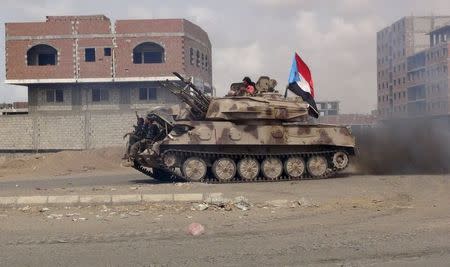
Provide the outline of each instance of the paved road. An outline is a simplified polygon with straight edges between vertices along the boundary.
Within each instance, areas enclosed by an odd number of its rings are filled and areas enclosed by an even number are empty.
[[[118,174],[111,173],[105,174],[99,174],[71,175],[55,177],[54,176],[34,178],[22,178],[18,179],[14,178],[0,178],[0,187],[3,189],[13,189],[19,186],[19,187],[24,189],[37,187],[46,188],[52,188],[74,186],[72,187],[87,186],[119,185],[138,183],[155,183],[156,181],[138,172],[122,172]]]
[[[220,188],[228,194],[244,194],[255,204],[248,212],[239,210],[227,211],[210,208],[205,211],[192,211],[190,204],[157,204],[141,206],[87,207],[50,207],[50,211],[39,212],[37,207],[23,211],[15,209],[0,209],[0,266],[147,266],[151,264],[201,266],[321,265],[332,266],[447,266],[450,261],[450,176],[355,176],[338,179],[289,183],[271,183],[252,185],[241,184],[221,186],[213,185],[213,189]],[[284,198],[291,200],[306,197],[313,205],[307,207],[297,206],[293,208],[267,203],[263,199]],[[186,226],[192,222],[199,222],[207,228],[205,234],[198,237],[186,235]],[[152,190],[200,190],[206,186],[194,184],[186,188],[173,185],[151,185]]]

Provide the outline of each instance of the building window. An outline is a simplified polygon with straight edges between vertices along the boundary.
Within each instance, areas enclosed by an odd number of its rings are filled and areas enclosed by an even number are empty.
[[[53,103],[60,102],[58,103],[64,102],[64,97],[63,90],[59,89],[53,89],[51,90],[47,90],[46,93],[46,97],[47,103]]]
[[[157,88],[140,88],[139,91],[139,100],[145,101],[152,100],[156,100],[157,98],[157,92],[156,94]]]
[[[48,45],[41,44],[39,45],[34,46],[27,51],[27,65],[32,66],[56,65],[57,57],[57,50],[54,48]]]
[[[95,62],[95,48],[85,48],[85,61],[88,62]]]
[[[194,65],[194,49],[192,48],[190,48],[190,64],[193,65]]]
[[[136,64],[146,64],[163,63],[164,61],[165,53],[164,49],[161,45],[151,42],[146,42],[136,46],[133,50],[133,63]]]
[[[197,50],[196,55],[196,66],[199,67],[200,67],[200,52],[201,51]]]
[[[205,64],[205,60],[203,52],[201,55],[201,66],[202,70],[204,70]]]
[[[108,89],[92,89],[92,101],[94,102],[98,102],[109,101],[109,93]]]
[[[108,48],[104,48],[104,56],[111,56],[111,48],[107,47]]]
[[[209,64],[208,63],[208,57],[209,56],[205,55],[205,70],[208,71]]]

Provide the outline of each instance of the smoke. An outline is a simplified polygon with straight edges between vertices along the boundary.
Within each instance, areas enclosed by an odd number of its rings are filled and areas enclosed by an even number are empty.
[[[372,174],[419,174],[428,173],[433,174],[448,173],[450,170],[450,117],[441,117],[443,118],[416,120],[392,121],[362,132],[355,133],[359,152],[356,165],[357,170],[363,173]]]

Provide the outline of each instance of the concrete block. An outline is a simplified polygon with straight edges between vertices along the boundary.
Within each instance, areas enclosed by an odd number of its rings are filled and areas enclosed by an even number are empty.
[[[142,194],[142,200],[145,202],[151,202],[168,201],[173,201],[173,194]]]
[[[142,199],[140,194],[134,195],[136,194],[128,194],[126,195],[112,195],[112,203],[134,203],[141,202]]]
[[[21,205],[22,204],[47,204],[48,196],[23,196],[17,198],[17,204]]]
[[[203,199],[203,194],[201,193],[187,193],[185,194],[174,194],[174,201],[202,201]]]
[[[111,196],[109,195],[82,195],[79,197],[79,201],[80,203],[95,204],[102,204],[111,203]]]
[[[78,195],[67,195],[63,196],[49,196],[48,199],[48,204],[75,204],[79,202],[80,198]]]
[[[9,205],[16,204],[17,202],[17,197],[0,197],[0,206],[3,205]]]

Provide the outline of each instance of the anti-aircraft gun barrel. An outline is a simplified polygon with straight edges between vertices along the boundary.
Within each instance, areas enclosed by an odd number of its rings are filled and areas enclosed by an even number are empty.
[[[204,93],[195,86],[190,80],[191,79],[186,79],[178,73],[177,72],[173,72],[173,74],[177,77],[183,82],[191,88],[192,88],[194,94],[196,94],[201,101],[203,101],[209,105],[210,99],[206,97]]]
[[[198,119],[204,118],[207,112],[210,103],[210,99],[189,80],[185,78],[176,72],[172,73],[181,80],[185,85],[183,88],[180,84],[166,80],[165,82],[160,82],[162,86],[166,88],[175,95],[182,101],[191,107],[192,114]]]

